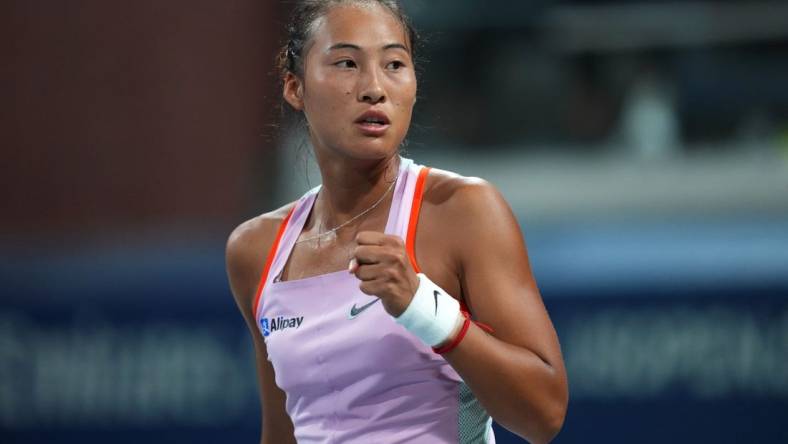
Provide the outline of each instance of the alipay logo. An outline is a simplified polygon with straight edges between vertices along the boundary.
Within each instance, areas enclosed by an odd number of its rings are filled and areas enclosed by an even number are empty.
[[[260,318],[260,324],[262,329],[263,335],[267,337],[273,332],[290,328],[297,329],[302,324],[304,317],[294,317],[288,318],[281,316],[270,318]]]

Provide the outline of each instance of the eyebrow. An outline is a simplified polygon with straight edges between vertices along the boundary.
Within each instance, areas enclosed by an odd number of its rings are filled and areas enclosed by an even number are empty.
[[[331,46],[328,50],[330,51],[340,49],[346,49],[361,50],[361,48],[357,45],[349,43],[345,43],[341,42]],[[383,50],[394,49],[401,49],[407,52],[411,51],[404,45],[400,43],[390,43],[382,47]]]

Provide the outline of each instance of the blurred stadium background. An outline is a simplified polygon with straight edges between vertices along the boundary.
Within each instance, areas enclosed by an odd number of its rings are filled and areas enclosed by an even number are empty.
[[[418,162],[488,179],[499,187],[513,207],[527,237],[533,268],[561,339],[570,377],[571,405],[558,443],[786,443],[788,396],[788,1],[551,1],[411,0],[403,2],[426,37],[419,102],[406,154]],[[2,156],[0,175],[0,442],[254,442],[258,436],[259,410],[248,333],[228,291],[222,258],[226,236],[240,221],[293,200],[319,180],[299,134],[277,129],[281,105],[272,63],[289,2],[253,0],[102,0],[44,1],[0,1],[0,121]],[[499,443],[521,442],[498,428]]]

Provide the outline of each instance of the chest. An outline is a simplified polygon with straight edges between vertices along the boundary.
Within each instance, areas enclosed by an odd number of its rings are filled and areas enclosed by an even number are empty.
[[[369,215],[359,222],[330,233],[318,230],[308,218],[298,242],[294,244],[277,280],[292,281],[330,273],[341,270],[346,270],[357,245],[355,238],[360,231],[384,231],[387,220],[385,211]],[[318,236],[321,232],[325,235]],[[315,215],[310,214],[310,218]]]
[[[274,367],[277,385],[294,397],[317,397],[339,392],[370,379],[383,378],[393,373],[403,372],[422,361],[441,359],[411,334],[399,325],[385,311],[380,301],[361,292],[356,278],[344,271],[304,279],[274,283],[266,290],[264,307],[258,320],[265,339],[269,359]]]

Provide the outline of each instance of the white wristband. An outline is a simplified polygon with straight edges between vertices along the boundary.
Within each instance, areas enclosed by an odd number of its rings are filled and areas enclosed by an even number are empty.
[[[459,302],[430,280],[425,274],[419,272],[418,276],[420,281],[419,286],[410,303],[406,309],[399,317],[395,318],[396,322],[403,326],[418,337],[429,346],[434,347],[444,342],[454,330],[461,315]]]

